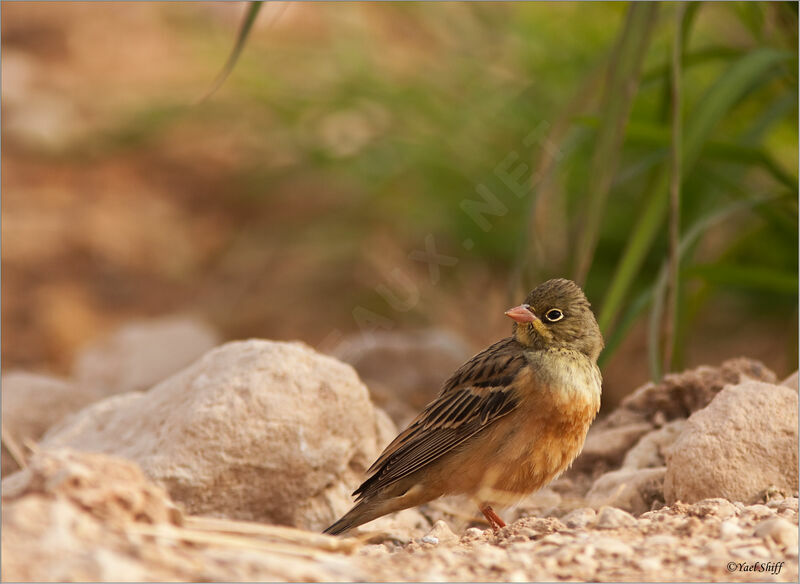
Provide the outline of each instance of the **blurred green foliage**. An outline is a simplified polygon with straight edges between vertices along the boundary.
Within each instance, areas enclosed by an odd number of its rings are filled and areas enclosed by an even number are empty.
[[[229,120],[231,108],[247,108],[247,123],[264,138],[261,148],[253,148],[228,196],[255,204],[277,196],[304,197],[297,185],[328,185],[334,197],[347,193],[329,212],[314,217],[316,236],[336,247],[358,248],[372,225],[403,241],[420,242],[428,232],[438,235],[443,251],[480,260],[509,273],[514,294],[550,276],[578,276],[596,305],[608,347],[602,357],[607,360],[631,328],[651,310],[668,254],[668,190],[670,178],[670,49],[676,37],[675,4],[555,3],[391,3],[321,6],[327,26],[285,36],[277,28],[254,29],[234,71],[223,88],[201,107],[208,120]],[[673,367],[683,364],[682,346],[702,308],[726,296],[739,296],[753,312],[796,315],[798,298],[797,85],[797,4],[790,2],[691,3],[683,20],[682,75],[682,171],[680,283]],[[489,199],[486,230],[464,208],[464,200],[483,201],[477,185]],[[142,130],[142,120],[163,125],[168,106],[143,115],[131,126]],[[516,195],[499,169],[518,171],[524,190]],[[225,47],[220,40],[195,47],[217,61]],[[204,24],[186,19],[179,24],[196,29]],[[284,237],[300,237],[288,224]],[[475,244],[465,252],[465,239]]]

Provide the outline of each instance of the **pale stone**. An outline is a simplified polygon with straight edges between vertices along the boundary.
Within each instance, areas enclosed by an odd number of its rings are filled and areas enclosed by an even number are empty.
[[[798,527],[781,518],[771,518],[763,521],[757,525],[754,531],[755,536],[768,540],[772,540],[783,547],[790,548],[796,548],[798,544]]]
[[[663,484],[666,467],[661,468],[623,469],[608,472],[597,479],[586,496],[587,502],[593,507],[598,509],[604,505],[615,507],[636,514],[640,514],[650,510],[654,502],[658,501],[663,502]]]
[[[626,454],[622,464],[622,468],[629,469],[637,469],[665,467],[665,450],[673,443],[680,433],[685,423],[685,419],[676,419],[655,430],[644,435]]]
[[[126,324],[108,337],[100,340],[85,349],[78,355],[74,368],[74,376],[78,385],[89,388],[105,396],[121,393],[146,390],[187,366],[218,344],[218,336],[210,327],[192,318],[176,316]]]
[[[736,501],[753,502],[759,499],[767,488],[774,487],[796,492],[798,487],[798,439],[798,393],[785,387],[753,381],[746,381],[741,384],[723,389],[706,408],[695,413],[688,420],[682,432],[667,452],[667,469],[664,486],[665,499],[668,504],[678,501],[690,503],[707,498],[720,497]]]
[[[364,472],[377,455],[387,432],[378,433],[381,424],[365,388],[351,367],[301,344],[251,340],[229,343],[211,351],[190,366],[144,393],[129,393],[98,402],[47,435],[44,444],[110,453],[137,461],[147,475],[165,485],[174,499],[181,502],[191,513],[270,522],[318,530],[327,526],[351,506],[350,492],[364,479]]]
[[[601,529],[609,529],[621,527],[631,526],[636,524],[636,519],[631,515],[623,510],[612,507],[603,507],[599,511],[596,523],[596,526]]]
[[[561,520],[567,527],[574,528],[581,528],[591,524],[596,520],[596,511],[591,508],[581,508],[573,511],[564,516]]]

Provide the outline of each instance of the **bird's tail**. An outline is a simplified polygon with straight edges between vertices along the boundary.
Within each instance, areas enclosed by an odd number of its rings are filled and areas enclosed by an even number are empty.
[[[341,518],[322,532],[331,535],[339,535],[370,521],[386,513],[380,506],[366,500],[363,500],[357,504]]]

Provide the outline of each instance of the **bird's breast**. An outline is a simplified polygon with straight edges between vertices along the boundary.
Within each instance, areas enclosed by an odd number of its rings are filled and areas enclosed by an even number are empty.
[[[601,379],[599,371],[595,365],[581,354],[577,355],[559,353],[554,355],[544,356],[543,362],[535,363],[542,355],[535,356],[525,374],[530,376],[525,385],[530,389],[524,393],[521,402],[518,423],[508,434],[500,458],[505,460],[507,472],[495,484],[495,489],[520,494],[533,491],[547,484],[567,468],[581,451],[589,427],[597,414],[600,405]]]
[[[530,383],[531,391],[526,395],[527,401],[534,403],[537,409],[542,407],[556,415],[560,413],[567,418],[589,416],[591,422],[599,410],[600,404],[602,379],[599,369],[592,361],[580,352],[562,349],[553,349],[546,351],[536,351],[525,355],[530,365]]]

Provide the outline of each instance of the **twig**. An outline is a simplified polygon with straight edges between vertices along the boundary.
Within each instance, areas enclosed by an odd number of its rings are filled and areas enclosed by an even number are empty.
[[[136,523],[124,527],[127,533],[138,534],[160,538],[166,538],[201,544],[220,546],[255,549],[261,551],[312,559],[318,559],[334,551],[352,552],[357,547],[351,541],[350,545],[342,545],[330,547],[306,544],[300,542],[267,540],[249,534],[243,535],[174,526],[165,524],[155,525]],[[332,541],[334,537],[328,536]],[[339,542],[347,542],[346,539]]]
[[[184,527],[195,531],[212,532],[222,532],[244,536],[254,536],[304,546],[308,546],[327,551],[344,551],[349,553],[357,547],[357,539],[349,538],[345,539],[289,527],[210,517],[188,516],[184,518]]]
[[[27,468],[27,461],[23,450],[15,439],[4,425],[0,430],[0,434],[2,443],[6,448],[13,460],[17,463],[20,468]]]

